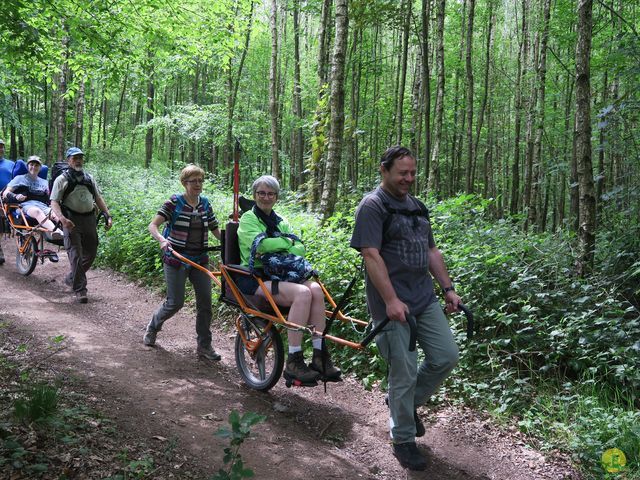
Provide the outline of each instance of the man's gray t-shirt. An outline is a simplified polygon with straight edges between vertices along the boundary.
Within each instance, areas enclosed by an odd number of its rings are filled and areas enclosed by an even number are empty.
[[[363,248],[374,248],[379,250],[387,268],[391,282],[399,299],[406,304],[414,316],[421,314],[436,298],[429,269],[429,249],[435,247],[430,222],[425,216],[394,213],[388,224],[388,229],[383,239],[383,227],[386,218],[390,215],[384,203],[394,210],[420,211],[420,204],[410,195],[400,201],[379,187],[362,199],[356,211],[355,225],[350,245],[359,251]],[[372,318],[377,322],[386,318],[386,305],[367,275],[366,280],[367,301]]]

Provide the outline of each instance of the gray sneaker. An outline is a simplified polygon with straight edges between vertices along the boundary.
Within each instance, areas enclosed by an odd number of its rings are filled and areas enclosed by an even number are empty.
[[[148,326],[144,335],[143,340],[143,344],[147,346],[155,346],[157,331]]]
[[[221,360],[221,355],[216,352],[212,347],[204,348],[206,347],[198,347],[197,350],[197,354],[199,358],[203,358],[207,360],[213,361],[217,361],[216,362]]]

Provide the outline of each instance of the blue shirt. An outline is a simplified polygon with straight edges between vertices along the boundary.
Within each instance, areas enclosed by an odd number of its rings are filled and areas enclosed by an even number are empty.
[[[11,180],[12,178],[12,173],[15,162],[14,162],[3,157],[0,160],[0,190],[4,189]]]

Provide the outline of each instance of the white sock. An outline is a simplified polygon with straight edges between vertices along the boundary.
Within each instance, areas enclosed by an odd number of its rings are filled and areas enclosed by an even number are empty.
[[[312,342],[313,346],[314,349],[318,349],[318,350],[322,349],[322,338],[313,338]]]
[[[289,350],[288,350],[290,354],[291,354],[302,351],[302,347],[300,346],[293,346],[289,345]]]

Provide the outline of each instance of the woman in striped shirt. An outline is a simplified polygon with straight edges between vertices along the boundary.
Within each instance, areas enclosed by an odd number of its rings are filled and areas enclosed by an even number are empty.
[[[211,279],[206,273],[184,264],[171,255],[170,248],[198,264],[206,266],[208,261],[207,251],[209,230],[219,240],[221,236],[218,223],[207,198],[201,195],[204,181],[204,171],[196,165],[188,165],[181,171],[180,180],[186,192],[180,194],[176,194],[163,204],[149,225],[150,234],[159,244],[163,252],[164,273],[167,286],[167,297],[161,306],[157,309],[148,325],[142,342],[148,346],[155,346],[157,333],[161,330],[163,323],[177,313],[184,305],[185,287],[187,277],[193,286],[196,298],[196,311],[197,353],[199,357],[213,361],[219,361],[221,357],[212,347],[212,337],[210,326],[212,317],[211,296]],[[159,227],[166,223],[164,230],[161,234]]]

